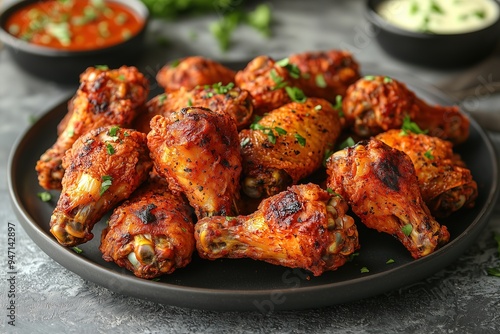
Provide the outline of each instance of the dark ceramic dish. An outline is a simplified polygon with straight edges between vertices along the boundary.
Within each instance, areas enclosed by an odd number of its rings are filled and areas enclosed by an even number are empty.
[[[161,277],[159,281],[141,279],[113,263],[105,262],[98,248],[101,231],[106,224],[106,216],[93,228],[94,239],[80,246],[83,251],[80,255],[58,243],[49,231],[49,220],[60,193],[53,191],[53,201],[46,203],[37,198],[37,192],[41,191],[34,167],[38,158],[56,139],[57,125],[67,112],[67,100],[59,105],[52,108],[17,141],[9,158],[8,181],[13,209],[25,231],[43,251],[60,264],[84,278],[116,292],[157,302],[176,306],[228,311],[243,310],[259,311],[266,314],[278,310],[312,308],[348,302],[380,294],[418,281],[444,268],[454,261],[469,247],[473,244],[488,222],[499,192],[498,167],[494,149],[488,137],[475,121],[471,119],[471,133],[467,142],[459,146],[457,150],[471,170],[478,185],[479,195],[474,208],[462,211],[443,221],[448,226],[451,236],[450,243],[428,256],[415,261],[400,243],[389,235],[370,230],[358,222],[359,235],[362,247],[358,256],[334,272],[328,272],[317,278],[302,270],[287,268],[247,259],[222,259],[215,261],[202,260],[196,255],[187,267]],[[433,104],[450,104],[448,100],[433,88],[414,79],[409,75],[365,67],[364,74],[376,74],[387,75],[406,83],[420,97]],[[369,273],[361,273],[363,267],[369,268]],[[393,259],[395,263],[387,264],[387,259]],[[235,69],[244,67],[243,63]]]
[[[483,29],[471,32],[455,34],[436,34],[413,32],[396,27],[388,22],[378,14],[376,10],[379,4],[387,0],[367,0],[365,16],[372,25],[375,31],[376,39],[384,50],[389,54],[402,60],[432,67],[460,67],[469,65],[482,59],[491,53],[497,45],[500,37],[500,17],[491,25]],[[498,0],[493,1],[500,7]]]
[[[27,0],[15,3],[3,11],[0,15],[0,39],[11,53],[12,57],[20,68],[42,79],[62,83],[77,83],[80,74],[89,66],[102,65],[107,65],[112,68],[118,67],[122,65],[134,65],[140,57],[144,44],[144,37],[149,19],[149,11],[140,0],[112,0],[126,6],[134,11],[144,21],[144,25],[136,35],[119,44],[104,48],[86,51],[67,51],[35,45],[17,38],[7,32],[5,26],[7,20],[10,15],[27,4],[36,2],[39,0]]]

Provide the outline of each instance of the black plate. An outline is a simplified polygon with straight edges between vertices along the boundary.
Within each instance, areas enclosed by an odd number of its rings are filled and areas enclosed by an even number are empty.
[[[476,239],[487,223],[498,193],[498,167],[493,147],[487,136],[475,121],[471,120],[471,138],[457,149],[470,168],[478,184],[479,195],[475,209],[464,210],[444,221],[451,233],[451,241],[441,249],[426,257],[415,261],[397,240],[388,235],[369,230],[358,224],[362,249],[353,260],[334,272],[328,272],[319,277],[315,277],[302,270],[292,269],[247,259],[208,261],[194,257],[192,263],[170,275],[163,276],[160,281],[151,281],[137,278],[127,271],[103,260],[98,249],[100,235],[105,219],[94,227],[95,239],[79,247],[84,251],[79,254],[58,244],[49,232],[49,219],[55,203],[45,203],[37,198],[37,192],[42,191],[38,184],[34,167],[39,157],[56,140],[56,126],[66,112],[66,101],[50,110],[17,141],[10,156],[8,181],[14,211],[28,234],[41,249],[60,264],[84,278],[119,293],[176,306],[220,310],[257,310],[266,313],[276,310],[318,307],[356,300],[383,293],[420,280],[445,267],[458,258]],[[385,71],[382,75],[389,75],[404,82],[421,97],[430,103],[449,104],[448,100],[433,88],[423,84],[410,76]],[[369,268],[369,273],[360,273],[363,267]],[[371,72],[363,71],[367,74],[377,74],[379,70]],[[393,259],[395,263],[385,264],[388,259]],[[53,191],[56,200],[59,193]]]

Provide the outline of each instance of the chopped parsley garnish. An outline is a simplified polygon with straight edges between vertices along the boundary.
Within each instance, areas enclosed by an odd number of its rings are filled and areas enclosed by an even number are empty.
[[[388,259],[386,262],[386,264],[390,264],[395,263],[394,259]]]
[[[411,121],[410,116],[406,115],[403,120],[403,123],[400,135],[408,135],[408,132],[412,132],[416,134],[425,134],[429,131],[427,130],[423,130],[415,123]]]
[[[270,72],[270,76],[273,81],[276,85],[273,88],[273,90],[276,90],[287,86],[288,84],[288,82],[284,80],[281,76],[280,77],[275,69],[272,69]]]
[[[343,98],[341,95],[337,95],[335,101],[336,101],[334,106],[332,103],[332,107],[336,110],[338,111],[339,117],[344,117],[343,108]]]
[[[73,248],[72,246],[72,250],[76,253],[79,254],[83,253],[83,250],[78,247],[74,246]]]
[[[331,188],[327,188],[326,191],[331,195],[342,198],[342,196],[340,194],[336,192],[332,189]]]
[[[108,134],[111,137],[116,137],[120,128],[119,126],[113,126],[109,129]]]
[[[95,67],[96,69],[106,71],[104,70],[109,70],[109,67],[106,65],[95,65]]]
[[[160,105],[163,105],[167,97],[167,96],[164,92],[162,95],[161,93],[158,97],[158,101]]]
[[[279,135],[283,135],[287,134],[287,131],[279,127],[275,127],[274,129]]]
[[[115,153],[115,149],[114,148],[110,143],[106,143],[106,150],[109,155],[111,155]]]
[[[353,146],[356,144],[353,138],[351,137],[346,138],[343,142],[339,144],[339,150],[345,149],[345,148]]]
[[[411,233],[413,229],[412,225],[411,224],[408,224],[404,225],[401,229],[401,230],[405,236],[409,236]]]
[[[301,72],[297,65],[293,64],[292,65],[289,61],[289,58],[284,58],[276,62],[276,64],[286,69],[289,73],[291,77],[296,79],[300,78],[301,74]]]
[[[366,80],[371,81],[375,79],[375,76],[371,75],[368,75],[363,78]]]
[[[194,106],[193,105],[192,100],[190,97],[187,102],[188,107]]]
[[[170,68],[175,68],[180,64],[181,60],[180,59],[176,59],[172,61],[171,61],[169,65]]]
[[[430,149],[428,150],[424,153],[424,155],[425,157],[431,160],[435,159],[434,158],[434,156],[432,154]]]
[[[394,80],[393,79],[387,76],[385,76],[383,82],[386,83],[390,83]]]
[[[253,123],[250,125],[250,129],[255,130],[262,131],[267,135],[268,139],[272,144],[276,144],[276,136],[274,133],[275,130],[279,137],[279,135],[284,135],[288,132],[280,127],[276,127],[272,128],[266,127],[258,123]],[[244,139],[248,139],[248,141],[244,140],[240,143],[240,146],[243,147],[250,141],[249,137]]]
[[[101,181],[102,181],[100,189],[100,196],[102,196],[103,195],[105,191],[107,191],[112,184],[113,179],[112,177],[108,175],[105,175],[101,177]]]
[[[348,261],[350,262],[354,260],[355,257],[359,256],[359,252],[356,252],[351,254],[350,253]]]
[[[369,273],[369,269],[366,267],[362,267],[360,270],[361,273]]]
[[[493,276],[500,277],[500,267],[495,267],[497,268],[486,268],[486,271],[488,275]],[[500,258],[500,233],[496,233],[495,231],[494,236],[494,238],[497,243],[497,251]]]
[[[306,139],[299,134],[300,133],[295,133],[294,135],[296,140],[298,141],[299,145],[301,145],[303,148],[306,144]]]
[[[217,83],[212,85],[212,87],[213,91],[217,94],[226,94],[234,87],[234,83],[231,82],[226,85],[222,85],[221,81]]]
[[[438,14],[444,14],[444,12],[440,5],[435,1],[431,1],[431,6],[430,8],[431,12]]]
[[[42,192],[40,192],[36,195],[44,202],[49,202],[52,198],[52,197],[51,193],[50,193],[46,191]]]
[[[295,102],[304,103],[307,99],[307,98],[301,89],[300,89],[296,87],[292,87],[286,86],[285,89],[291,100]]]
[[[327,84],[324,77],[321,73],[320,73],[316,75],[315,80],[316,86],[320,88],[324,88],[327,87]]]

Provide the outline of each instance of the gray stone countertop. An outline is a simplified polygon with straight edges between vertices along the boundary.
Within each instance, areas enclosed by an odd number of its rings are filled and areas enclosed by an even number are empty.
[[[15,65],[11,54],[0,49],[0,170],[1,274],[1,332],[16,333],[292,333],[500,333],[500,278],[486,275],[485,268],[500,266],[500,261],[493,235],[493,231],[500,232],[500,204],[497,203],[490,222],[476,242],[457,261],[424,280],[382,295],[344,304],[318,309],[277,312],[267,315],[257,312],[218,312],[174,307],[117,294],[80,277],[60,265],[39,249],[23,230],[11,207],[7,186],[7,161],[14,142],[30,124],[30,118],[40,116],[74,91],[76,87],[63,86],[31,77]],[[226,53],[221,53],[207,28],[208,22],[218,18],[216,14],[184,19],[173,22],[153,21],[148,32],[148,49],[140,68],[151,77],[164,63],[182,56],[198,54],[220,60],[247,60],[259,54],[268,54],[277,58],[300,51],[337,48],[349,49],[361,64],[376,64],[380,67],[408,73],[425,83],[431,84],[453,96],[461,90],[479,87],[484,81],[495,82],[499,73],[500,50],[478,64],[460,70],[438,70],[415,66],[392,58],[381,50],[363,18],[363,1],[272,1],[274,18],[273,37],[265,39],[250,29],[242,27],[235,32],[231,49]],[[8,324],[8,312],[7,223],[14,224],[16,229],[16,264],[19,270],[16,280],[16,318],[15,327]],[[468,103],[461,106],[472,108],[485,108],[493,112],[500,112],[494,97],[476,96],[470,94]],[[500,134],[490,132],[494,145],[500,149]],[[169,41],[168,46],[159,46],[156,41],[160,35]]]

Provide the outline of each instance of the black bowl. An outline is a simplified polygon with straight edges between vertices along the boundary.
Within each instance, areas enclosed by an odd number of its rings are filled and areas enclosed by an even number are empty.
[[[483,29],[465,33],[449,34],[436,34],[416,32],[402,29],[395,26],[388,22],[378,14],[376,10],[380,3],[386,0],[367,0],[365,15],[368,21],[372,24],[376,38],[383,49],[389,54],[399,59],[413,63],[434,67],[458,67],[470,65],[488,56],[497,46],[500,35],[500,17],[491,25]],[[498,0],[493,1],[500,6]]]
[[[144,45],[145,34],[150,16],[148,10],[140,0],[112,0],[126,6],[136,13],[143,20],[144,24],[140,31],[135,35],[119,44],[99,49],[84,51],[68,51],[36,45],[17,38],[6,31],[6,22],[9,16],[22,7],[40,0],[27,0],[15,3],[4,10],[0,15],[0,39],[5,45],[20,68],[40,78],[60,83],[73,83],[78,82],[80,74],[89,66],[104,65],[114,68],[124,65],[135,65],[140,58]]]

